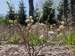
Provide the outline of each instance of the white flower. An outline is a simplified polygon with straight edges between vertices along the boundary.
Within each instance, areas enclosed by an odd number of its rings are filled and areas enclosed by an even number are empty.
[[[53,25],[51,25],[50,28],[51,30],[53,27]]]
[[[30,23],[26,26],[30,27],[32,25]]]
[[[43,35],[41,35],[40,38],[41,40],[43,37]]]
[[[49,31],[48,34],[55,34],[54,31]]]
[[[9,23],[13,23],[13,20],[9,20]]]
[[[54,27],[56,24],[53,24]]]
[[[58,38],[59,36],[60,35],[55,36]]]
[[[27,23],[30,23],[30,19],[28,19],[24,21]]]
[[[35,22],[33,21],[35,20],[31,20],[31,23]]]
[[[32,19],[32,16],[28,17],[31,19]]]
[[[60,33],[59,35],[60,37],[63,36],[63,33]]]
[[[29,30],[29,33],[31,33],[31,30]]]
[[[8,37],[10,34],[7,34]]]
[[[62,37],[63,35],[63,33],[61,33],[56,36],[57,37]]]
[[[43,12],[40,10],[37,12],[40,14]]]
[[[64,26],[62,25],[59,26],[60,29],[64,29]]]
[[[65,22],[63,21],[61,23],[63,26]]]
[[[14,20],[15,23],[17,23],[17,20]]]
[[[13,24],[10,25],[13,26]]]
[[[60,29],[57,29],[57,32],[60,32]]]
[[[13,12],[16,10],[12,9],[12,13]]]

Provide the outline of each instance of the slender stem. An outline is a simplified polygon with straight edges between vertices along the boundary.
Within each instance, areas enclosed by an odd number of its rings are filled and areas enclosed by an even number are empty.
[[[51,10],[51,12],[48,16],[48,18],[46,22],[47,25],[49,18],[50,17],[53,10]]]

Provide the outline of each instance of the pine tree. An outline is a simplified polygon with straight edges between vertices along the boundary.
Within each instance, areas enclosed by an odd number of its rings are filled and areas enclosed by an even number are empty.
[[[52,17],[53,19],[55,15],[55,11],[52,7],[53,5],[53,1],[49,0],[45,2],[43,6],[43,16],[41,20],[43,23],[46,23],[47,19],[49,24],[53,24],[54,23],[52,19]],[[49,17],[49,21],[48,19]]]
[[[25,25],[26,25],[25,20],[26,20],[26,16],[25,11],[26,13],[24,5],[23,0],[21,0],[19,6],[18,17],[18,19],[17,19],[20,24]]]
[[[38,12],[39,8],[35,8],[37,9],[34,9],[33,14],[34,25],[38,20]]]
[[[64,12],[64,0],[62,0],[62,2],[61,0],[57,9],[59,13],[58,14],[57,16],[59,20],[62,20],[62,17],[64,13],[63,10]],[[67,13],[67,17],[70,13],[70,3],[68,1]]]
[[[64,17],[67,19],[67,12],[68,4],[68,0],[64,0]],[[67,20],[66,20],[66,21],[67,21]]]
[[[71,13],[73,20],[74,23],[75,21],[75,0],[70,0],[71,2]]]
[[[57,16],[59,20],[63,20],[61,19],[63,15],[63,14],[64,2],[63,0],[61,1],[60,2],[60,3],[57,9],[59,13]]]

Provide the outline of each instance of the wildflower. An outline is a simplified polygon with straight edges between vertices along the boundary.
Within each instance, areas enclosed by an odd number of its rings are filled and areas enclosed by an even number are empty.
[[[7,1],[6,2],[9,6],[9,2]]]
[[[12,9],[12,12],[14,12],[14,9]]]
[[[33,21],[35,20],[31,20],[31,23],[35,22]]]
[[[58,38],[59,36],[60,35],[55,36]]]
[[[24,21],[27,23],[30,23],[30,19],[28,19]]]
[[[31,33],[31,30],[29,30],[29,33]]]
[[[40,14],[43,12],[40,10],[37,12]]]
[[[31,19],[32,19],[32,16],[28,17]]]
[[[65,22],[63,21],[61,23],[63,26]]]
[[[63,35],[63,33],[61,33],[56,36],[57,37],[62,37]]]
[[[52,29],[53,27],[51,24],[50,28]]]
[[[8,37],[10,34],[7,34]]]
[[[53,24],[54,27],[56,24]]]
[[[13,23],[13,20],[9,20],[9,23]]]
[[[30,23],[26,26],[30,27],[32,25]]]
[[[40,38],[41,40],[43,37],[43,35],[41,35]]]
[[[14,23],[17,23],[17,20],[14,20]]]
[[[60,33],[59,35],[60,37],[63,36],[63,33]]]
[[[10,25],[13,26],[13,24]]]
[[[61,29],[64,29],[64,26],[62,25],[61,24],[59,28]]]
[[[60,29],[57,29],[57,32],[60,32]]]
[[[48,33],[53,35],[54,33],[55,35],[54,31],[49,31]]]
[[[26,27],[27,30],[29,30],[29,27]]]

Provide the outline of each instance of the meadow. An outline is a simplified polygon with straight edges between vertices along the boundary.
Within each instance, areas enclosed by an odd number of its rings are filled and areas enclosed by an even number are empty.
[[[70,13],[71,9],[70,8],[70,4],[69,1],[64,0],[63,2],[62,0],[58,8],[55,7],[55,2],[53,5],[53,2],[49,0],[43,3],[42,8],[43,11],[39,10],[41,9],[36,8],[36,10],[34,10],[34,6],[32,5],[31,7],[31,4],[33,4],[33,0],[32,1],[30,0],[29,3],[30,8],[29,12],[29,16],[28,19],[25,13],[26,12],[24,8],[25,8],[24,5],[23,1],[20,1],[19,8],[18,12],[15,11],[15,10],[7,0],[6,2],[8,6],[9,10],[8,14],[4,17],[5,16],[0,16],[0,56],[75,56],[75,24],[74,20],[75,18],[74,18],[72,13]],[[59,13],[56,18],[55,16],[55,12],[56,8],[59,12]],[[66,3],[69,3],[68,7],[66,4]],[[63,6],[64,4],[65,6],[65,7]],[[63,9],[61,8],[64,7]],[[67,2],[64,2],[65,1]]]
[[[58,25],[57,24],[51,24],[49,25],[49,24],[43,24],[43,23],[39,23],[39,19],[36,24],[33,24],[34,23],[33,17],[32,16],[30,16],[30,19],[25,20],[26,23],[27,23],[27,26],[22,25],[17,22],[17,20],[15,20],[13,21],[13,20],[9,20],[8,22],[9,22],[9,25],[5,27],[5,26],[2,25],[2,24],[0,24],[0,29],[1,31],[0,31],[0,44],[4,46],[9,46],[8,48],[10,47],[15,49],[18,48],[19,49],[19,46],[20,46],[20,48],[23,46],[23,47],[25,47],[25,48],[23,48],[25,52],[28,52],[26,54],[23,55],[26,55],[29,54],[29,56],[37,56],[38,55],[39,56],[39,55],[46,55],[47,54],[47,55],[54,55],[54,53],[53,54],[51,52],[53,51],[50,52],[50,50],[47,50],[51,48],[52,50],[55,50],[57,53],[55,53],[55,55],[59,56],[58,55],[72,55],[70,53],[75,53],[75,50],[74,50],[75,47],[74,46],[75,45],[75,26],[73,25],[73,22],[71,20],[70,23],[66,23],[65,21],[59,21],[60,23]],[[61,51],[63,51],[63,52],[60,53],[60,52],[57,52],[57,51],[59,51],[59,49],[61,49]],[[68,51],[68,53],[66,52],[66,54],[62,54],[65,53],[65,51]],[[18,55],[13,53],[13,52],[12,55]],[[13,47],[13,46],[16,46],[17,45],[18,47]],[[8,52],[8,55],[10,56]],[[63,49],[65,50],[64,52]],[[38,13],[40,13],[40,11]],[[43,48],[43,51],[42,51]],[[65,49],[65,48],[67,48]],[[68,49],[66,50],[66,49]],[[39,53],[41,53],[39,54]],[[59,53],[57,54],[57,53]],[[9,45],[10,45],[10,46]],[[12,46],[12,47],[11,46]],[[46,49],[47,48],[47,49]],[[10,50],[10,49],[9,49]],[[13,49],[12,49],[13,50]],[[56,49],[57,49],[57,50]],[[14,50],[15,51],[15,50]],[[6,52],[6,51],[5,51]],[[9,51],[8,51],[9,52]],[[12,51],[11,51],[12,52]],[[47,53],[48,52],[48,53]],[[18,53],[19,54],[19,53]],[[51,54],[50,53],[51,53]],[[2,54],[3,55],[3,54]],[[73,54],[74,55],[74,54]],[[21,56],[21,55],[20,56]]]

